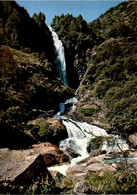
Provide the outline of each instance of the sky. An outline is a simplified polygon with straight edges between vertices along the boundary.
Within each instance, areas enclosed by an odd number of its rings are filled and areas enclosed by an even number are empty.
[[[28,12],[30,16],[33,16],[34,13],[40,14],[38,13],[41,12],[45,14],[46,18],[46,23],[48,26],[52,23],[52,19],[53,19],[55,15],[60,16],[61,14],[65,14],[64,15],[68,13],[74,15],[72,16],[76,17],[81,14],[84,17],[82,18],[88,22],[90,22],[94,20],[104,13],[110,8],[115,6],[119,4],[123,0],[119,1],[114,0],[116,1],[111,0],[107,1],[103,0],[89,0],[81,1],[83,0],[77,1],[79,0],[73,1],[75,0],[70,0],[62,1],[64,0],[59,1],[57,0],[53,0],[47,1],[49,0],[37,1],[26,1],[22,0],[24,1],[16,1],[19,5],[25,8]]]

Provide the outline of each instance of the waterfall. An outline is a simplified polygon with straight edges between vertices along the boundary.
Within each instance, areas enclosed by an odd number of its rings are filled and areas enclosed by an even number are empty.
[[[89,124],[85,122],[78,122],[63,116],[59,115],[64,112],[65,108],[63,104],[61,104],[61,110],[55,116],[60,117],[67,130],[68,136],[68,138],[59,142],[59,147],[63,152],[67,154],[68,149],[71,149],[76,152],[79,156],[75,158],[71,158],[71,163],[69,164],[62,165],[60,166],[50,167],[47,169],[59,171],[61,173],[65,175],[68,168],[74,165],[80,161],[88,157],[89,156],[88,149],[89,148],[91,149],[89,150],[94,150],[95,145],[98,145],[98,139],[102,141],[98,147],[99,149],[106,150],[107,153],[114,152],[120,152],[129,149],[129,147],[126,142],[126,141],[122,139],[118,136],[110,134],[107,133],[105,129],[100,128],[94,125]],[[73,99],[66,100],[65,103],[69,102],[76,102],[76,100],[72,98]],[[70,157],[72,156],[68,154]],[[96,139],[97,143],[95,141]]]
[[[59,72],[60,76],[60,79],[63,81],[64,85],[68,86],[68,83],[66,75],[66,64],[65,59],[64,48],[62,43],[61,40],[59,40],[58,36],[52,27],[49,26],[49,30],[51,31],[53,39],[55,49],[56,55],[56,62],[58,65]]]

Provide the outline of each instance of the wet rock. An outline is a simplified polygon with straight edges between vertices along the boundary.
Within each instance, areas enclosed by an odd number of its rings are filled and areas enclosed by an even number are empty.
[[[74,149],[70,148],[66,148],[66,152],[73,158],[75,158],[79,156],[80,154],[77,153]]]
[[[135,147],[137,146],[137,133],[135,134],[133,134],[129,136],[129,140],[131,144],[132,143],[134,148]]]
[[[89,159],[86,164],[87,166],[94,163],[102,163],[105,158],[106,158],[106,154],[104,154],[94,157],[89,158]]]
[[[83,173],[87,173],[87,171],[86,166],[82,165],[74,165],[73,167],[69,167],[66,172],[66,174],[67,176],[74,177],[74,175],[80,173],[80,174]]]
[[[49,166],[56,164],[58,164],[69,161],[69,157],[62,152],[57,146],[48,142],[44,143],[42,143],[35,145],[33,145],[33,150],[42,155],[42,157],[46,165]]]
[[[75,185],[74,189],[74,193],[78,194],[89,193],[90,189],[91,189],[91,185],[85,181],[79,181],[81,182],[77,182]]]
[[[106,154],[106,151],[105,150],[97,149],[98,150],[94,150],[90,152],[89,158],[97,156],[102,154]]]

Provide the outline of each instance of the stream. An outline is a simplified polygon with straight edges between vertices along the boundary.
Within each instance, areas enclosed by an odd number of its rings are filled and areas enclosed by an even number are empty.
[[[63,174],[64,175],[66,175],[66,170],[70,167],[74,166],[76,164],[89,156],[90,151],[91,151],[98,148],[106,151],[106,153],[115,152],[120,152],[124,150],[128,150],[129,148],[125,140],[122,139],[117,135],[108,134],[105,129],[100,128],[94,125],[89,124],[85,122],[78,122],[63,116],[62,115],[65,111],[65,107],[68,103],[72,105],[69,112],[73,112],[76,108],[77,100],[74,96],[64,102],[59,104],[60,109],[59,112],[53,117],[60,118],[62,122],[65,126],[67,130],[68,136],[68,138],[64,140],[60,141],[59,146],[60,150],[61,150],[70,157],[71,161],[70,164],[65,164],[47,168],[50,170],[55,170]],[[65,59],[64,48],[62,43],[61,40],[59,40],[58,36],[52,27],[49,27],[50,32],[51,31],[54,43],[54,45],[56,53],[56,63],[57,63],[60,75],[60,78],[64,84],[68,86],[68,84],[66,72],[66,64]],[[74,158],[69,152],[68,154],[68,150],[74,151],[75,155],[76,153],[78,155]],[[98,146],[98,139],[100,144]]]
[[[61,150],[70,157],[71,161],[71,163],[47,168],[50,170],[58,171],[64,175],[66,175],[66,171],[68,168],[73,166],[79,162],[85,159],[89,156],[90,151],[91,151],[95,149],[101,149],[106,151],[106,153],[115,152],[119,152],[130,149],[129,148],[129,147],[125,140],[122,139],[117,135],[108,134],[105,129],[100,128],[94,125],[89,124],[85,122],[79,122],[68,118],[61,115],[65,110],[65,105],[72,100],[72,108],[74,103],[76,103],[76,99],[75,98],[71,98],[63,103],[60,103],[60,111],[53,117],[60,118],[62,122],[65,126],[67,130],[68,136],[68,138],[64,140],[60,141],[59,146],[60,150]],[[78,154],[78,156],[74,158],[68,153],[68,150],[71,150]],[[95,143],[99,140],[97,139],[101,140],[101,142],[99,146],[95,146],[98,145]]]

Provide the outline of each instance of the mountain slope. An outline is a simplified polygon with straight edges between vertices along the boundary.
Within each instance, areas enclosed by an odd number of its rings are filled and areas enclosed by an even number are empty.
[[[38,110],[43,110],[47,113],[51,109],[53,113],[57,111],[59,102],[64,100],[72,96],[73,91],[65,86],[63,84],[57,76],[55,64],[54,65],[55,55],[52,37],[50,32],[45,23],[39,24],[34,19],[30,18],[27,12],[24,8],[19,7],[17,3],[13,1],[1,1],[0,5],[0,72],[0,145],[2,147],[17,147],[26,146],[34,141],[34,137],[28,133],[29,128],[26,124],[31,117],[32,119],[43,112]],[[36,113],[32,111],[36,109]]]
[[[118,133],[123,135],[130,134],[136,132],[137,126],[137,82],[137,37],[137,22],[136,18],[137,14],[137,2],[123,2],[115,8],[111,8],[111,9],[90,24],[97,36],[102,38],[102,43],[93,47],[92,49],[87,50],[87,63],[88,68],[86,73],[77,91],[81,98],[77,111],[77,114],[84,118],[84,119],[96,124],[106,127]]]

